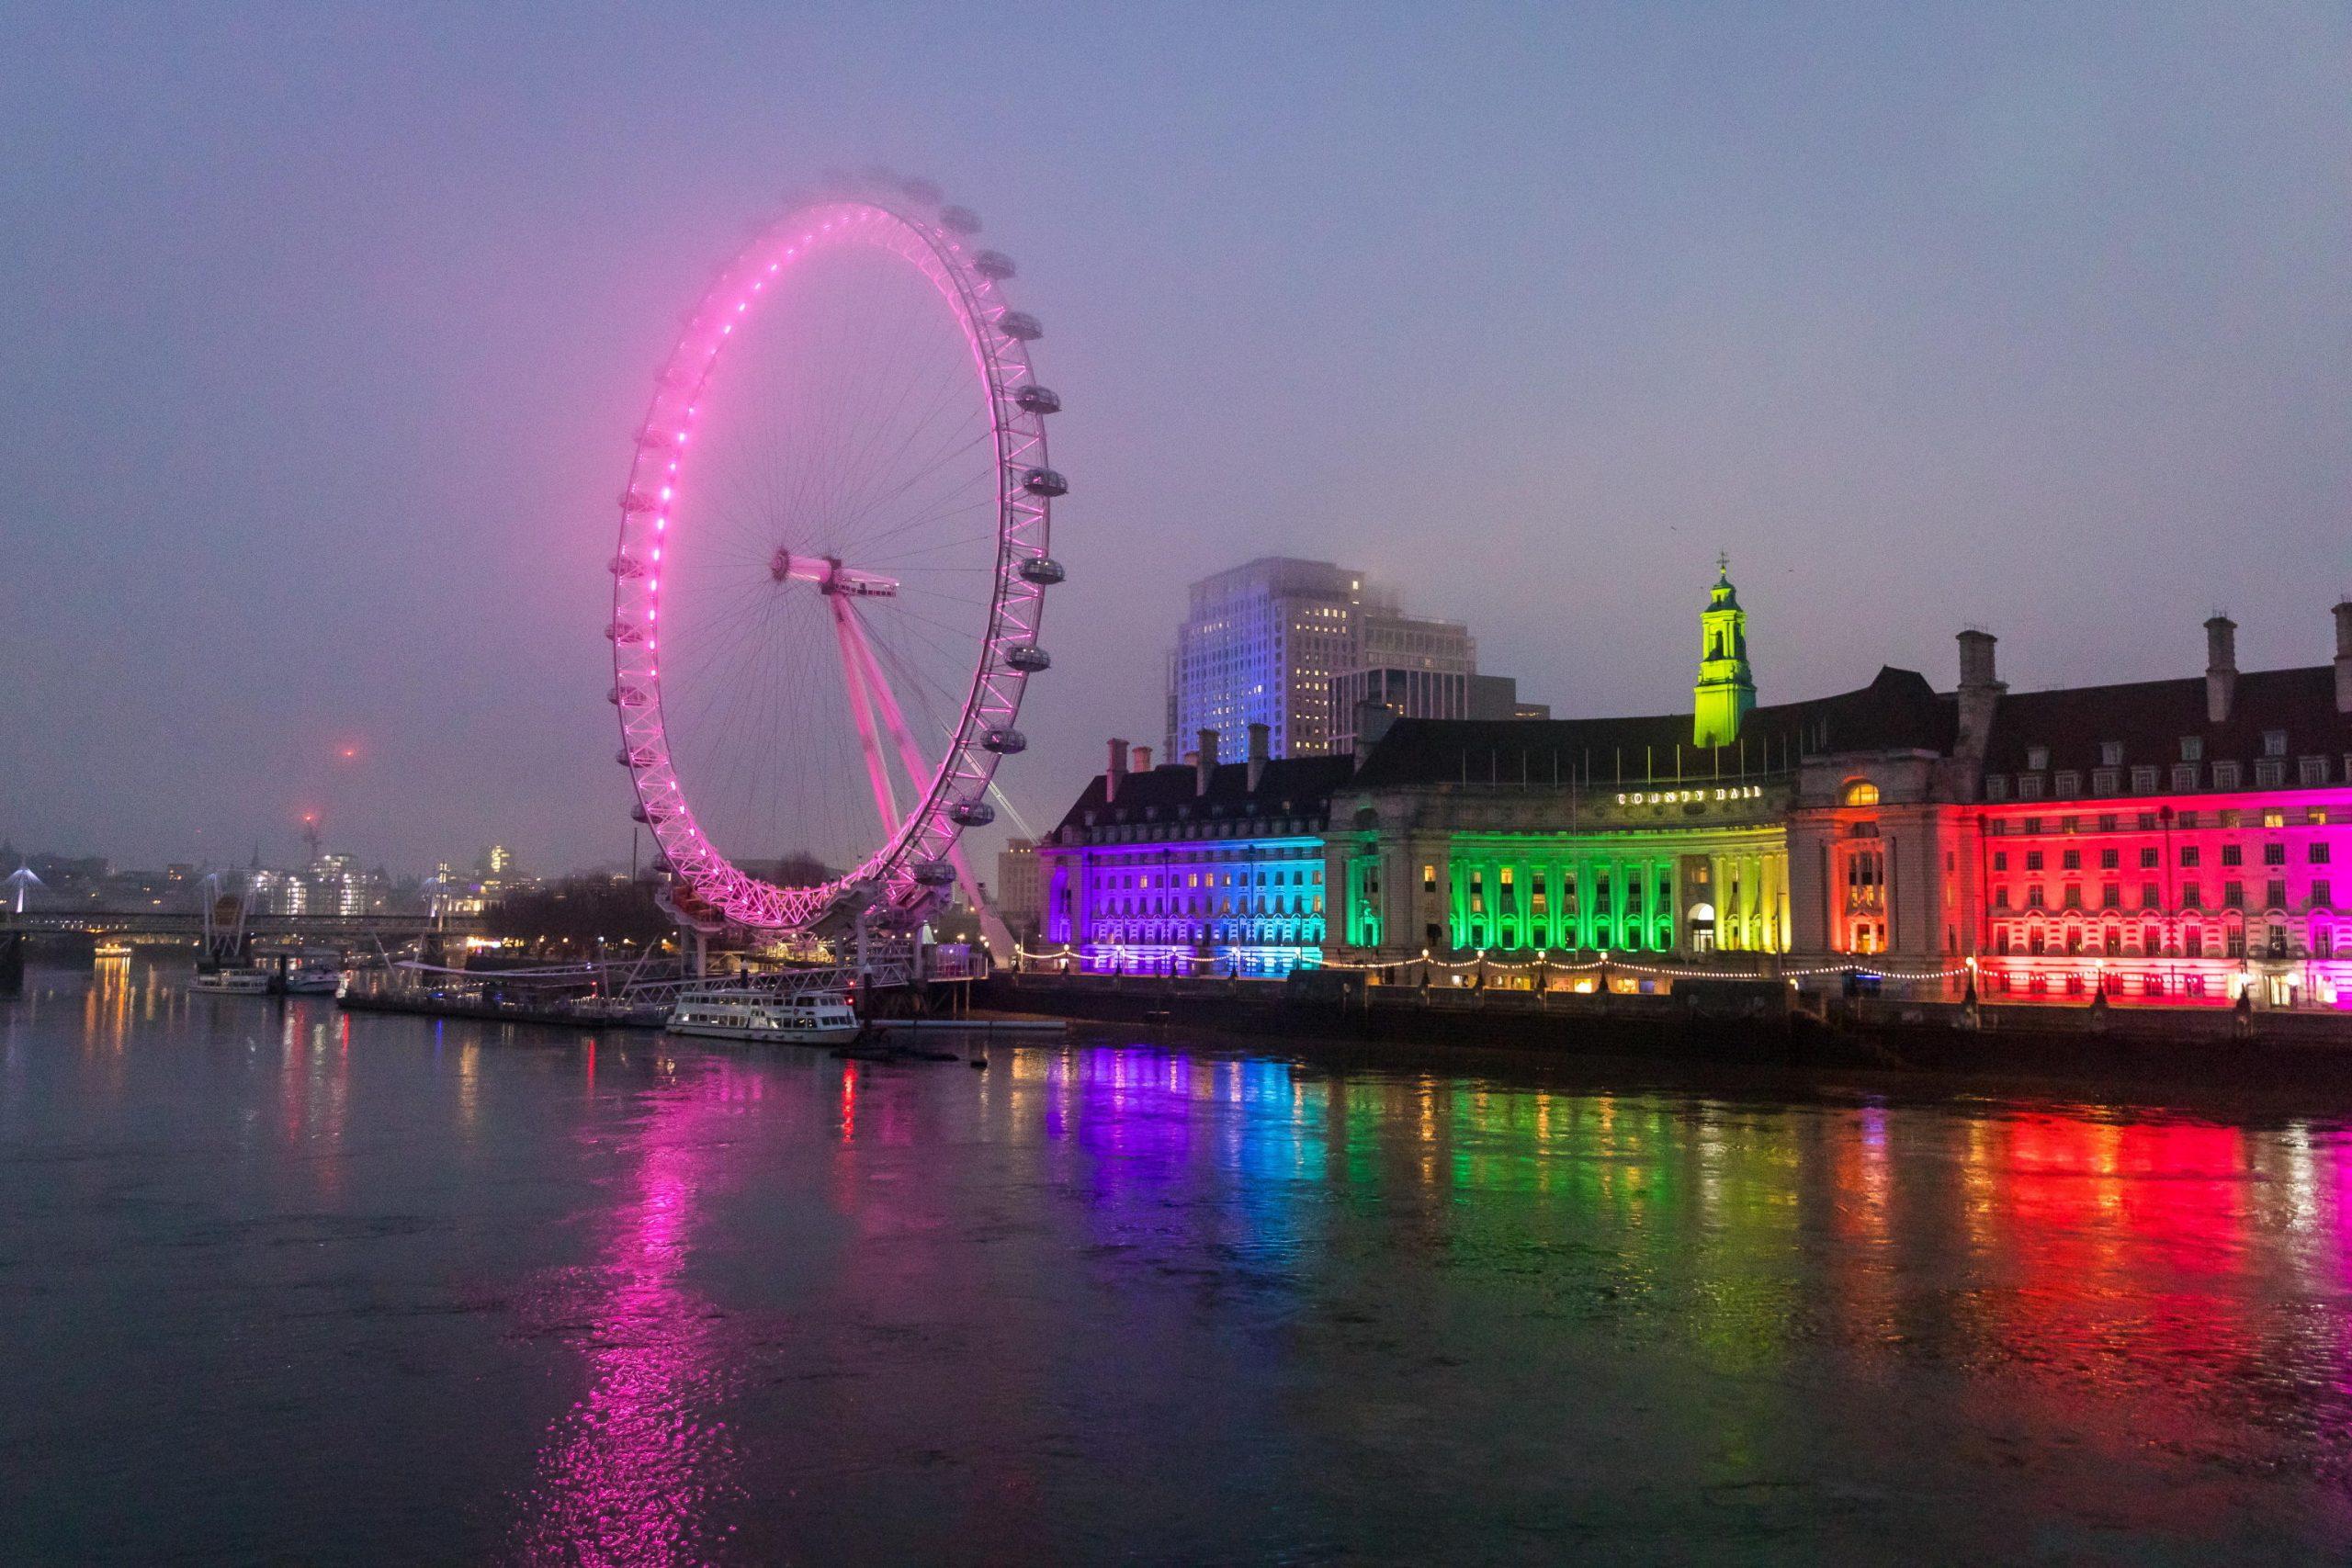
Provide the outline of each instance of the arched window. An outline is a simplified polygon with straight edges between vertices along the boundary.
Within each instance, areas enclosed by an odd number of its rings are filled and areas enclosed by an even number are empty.
[[[1842,804],[1849,807],[1866,807],[1878,805],[1881,792],[1876,784],[1866,779],[1856,779],[1847,782],[1842,794]]]

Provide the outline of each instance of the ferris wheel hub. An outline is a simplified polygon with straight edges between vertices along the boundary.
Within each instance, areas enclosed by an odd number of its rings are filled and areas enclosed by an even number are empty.
[[[772,558],[768,570],[775,582],[803,581],[816,586],[821,593],[856,597],[888,597],[896,595],[900,584],[888,576],[845,566],[838,558],[796,555],[780,547]]]

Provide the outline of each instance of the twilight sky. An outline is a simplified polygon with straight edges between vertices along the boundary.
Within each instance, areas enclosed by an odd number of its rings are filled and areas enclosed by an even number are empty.
[[[778,195],[831,167],[882,164],[937,179],[1023,264],[1015,301],[1045,321],[1041,375],[1063,394],[1055,552],[1071,570],[1046,626],[1056,669],[1030,687],[1031,749],[1001,780],[1043,827],[1101,763],[1102,736],[1159,739],[1162,654],[1190,578],[1268,550],[1336,558],[1398,581],[1411,608],[1470,620],[1486,664],[1568,716],[1685,705],[1713,553],[1732,550],[1766,702],[1843,690],[1891,661],[1952,682],[1951,633],[1973,621],[2000,633],[2003,675],[2023,687],[2196,671],[2211,608],[2235,615],[2247,667],[2324,661],[2330,604],[2352,585],[2352,11],[2256,4],[1809,7],[1559,6],[95,6],[0,3],[0,838],[127,861],[295,856],[299,812],[323,810],[330,844],[412,871],[504,839],[541,871],[628,855],[601,626],[628,441],[681,311]]]

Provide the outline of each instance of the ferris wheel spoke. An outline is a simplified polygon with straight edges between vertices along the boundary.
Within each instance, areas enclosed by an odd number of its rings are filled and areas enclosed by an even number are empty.
[[[964,527],[967,514],[983,512],[994,515],[1000,503],[996,496],[991,494],[940,506],[928,513],[912,516],[892,528],[876,533],[865,541],[870,553],[874,546],[896,539],[912,548],[918,547],[899,537],[919,527],[945,525]],[[898,557],[871,553],[869,558],[878,560],[904,558],[903,550]],[[974,566],[966,570],[989,570]],[[928,536],[916,535],[917,541]],[[994,537],[993,533],[981,537]]]
[[[895,447],[888,451],[888,459],[902,468],[910,466],[909,454],[931,433],[933,425],[954,408],[954,396],[961,380],[967,384],[970,368],[966,366],[961,378],[952,375],[938,378],[920,418],[908,424]],[[994,435],[993,422],[976,419],[968,410],[940,436],[933,438],[933,446],[923,449],[932,460],[913,467],[916,476],[928,475],[947,461],[966,443],[963,433],[978,423],[983,438]],[[877,457],[888,426],[877,422],[861,457]],[[865,463],[865,471],[878,474],[886,471],[881,461]],[[900,408],[894,408],[891,423],[896,424]]]

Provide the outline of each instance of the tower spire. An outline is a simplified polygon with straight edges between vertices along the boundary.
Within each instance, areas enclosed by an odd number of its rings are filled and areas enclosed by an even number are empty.
[[[1755,686],[1745,646],[1745,615],[1728,575],[1728,553],[1718,554],[1719,575],[1702,616],[1702,649],[1699,680],[1694,689],[1694,741],[1701,748],[1735,744],[1744,716],[1756,706]]]

